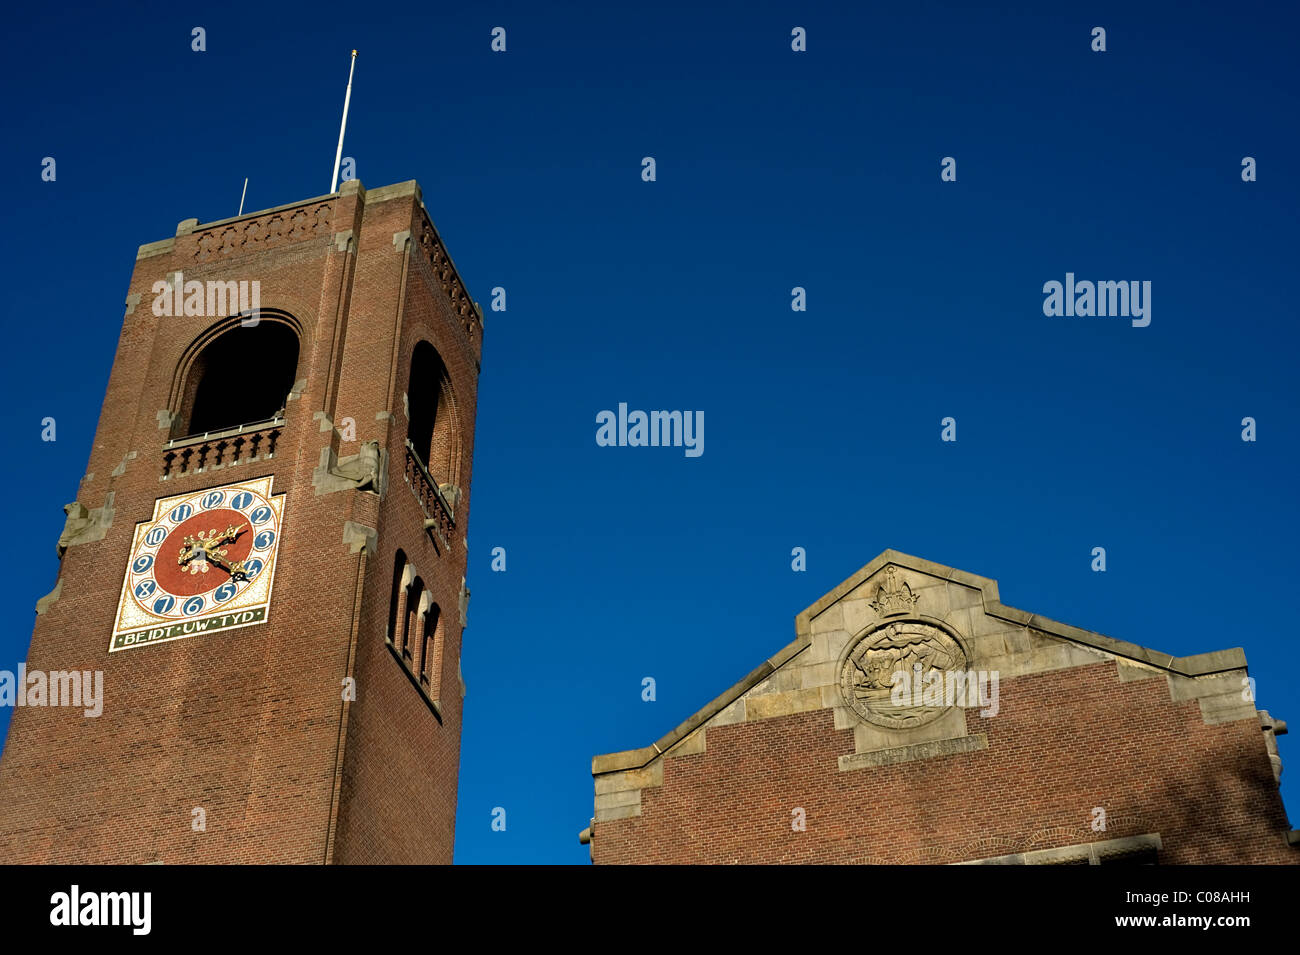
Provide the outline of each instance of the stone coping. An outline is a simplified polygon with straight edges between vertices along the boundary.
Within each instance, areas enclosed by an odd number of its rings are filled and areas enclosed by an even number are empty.
[[[414,194],[422,211],[429,216],[422,199],[422,191],[416,180],[409,180],[367,191],[359,180],[353,179],[341,184],[338,192],[314,197],[264,209],[246,212],[235,216],[208,222],[200,222],[196,219],[183,220],[178,226],[176,236],[140,245],[136,259],[148,257],[171,249],[177,236],[188,235],[275,213],[279,213],[305,206],[327,202],[342,196],[355,194],[363,202],[380,202],[407,195]]]
[[[1185,677],[1205,676],[1246,667],[1245,651],[1239,647],[1184,657],[1176,657],[1001,604],[997,581],[896,551],[887,549],[795,618],[796,639],[649,747],[595,756],[592,761],[592,775],[641,768],[665,752],[811,645],[811,622],[889,564],[981,590],[984,614],[1005,621]]]
[[[168,440],[164,446],[164,450],[172,450],[208,442],[213,442],[233,437],[254,433],[259,431],[285,427],[286,419],[283,415],[269,419],[243,424],[217,431],[194,435],[184,436]]]

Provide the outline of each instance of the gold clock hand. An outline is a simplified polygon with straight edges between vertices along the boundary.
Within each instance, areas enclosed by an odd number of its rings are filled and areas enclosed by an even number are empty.
[[[212,563],[224,570],[228,573],[232,580],[237,578],[247,579],[247,575],[244,567],[244,561],[227,561],[225,558],[225,552],[213,552],[209,556]]]
[[[198,537],[188,535],[184,538],[178,554],[178,564],[183,566],[197,556],[200,550],[207,556],[211,556],[221,544],[233,543],[247,525],[242,522],[239,526],[228,525],[225,531],[219,534],[215,528],[209,531],[210,536],[204,541],[204,532],[199,532]]]
[[[226,529],[220,536],[214,540],[211,538],[214,546],[227,543],[233,543],[247,525],[243,523],[237,526],[232,525],[228,525]]]

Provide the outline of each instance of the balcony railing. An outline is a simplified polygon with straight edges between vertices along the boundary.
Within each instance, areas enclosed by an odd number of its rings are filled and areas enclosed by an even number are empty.
[[[455,523],[452,511],[439,487],[415,451],[412,442],[407,438],[404,477],[419,503],[426,518],[426,526],[435,533],[444,551],[449,549],[449,542],[454,539]]]
[[[220,431],[184,437],[168,441],[164,448],[162,480],[262,460],[268,460],[273,457],[285,423],[281,416],[264,421],[251,423]]]

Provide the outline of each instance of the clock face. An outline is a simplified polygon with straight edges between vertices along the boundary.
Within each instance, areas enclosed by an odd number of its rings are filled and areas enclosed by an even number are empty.
[[[272,497],[270,476],[259,480],[201,490],[156,501],[152,521],[138,525],[127,567],[110,652],[265,622],[282,525],[284,496]]]

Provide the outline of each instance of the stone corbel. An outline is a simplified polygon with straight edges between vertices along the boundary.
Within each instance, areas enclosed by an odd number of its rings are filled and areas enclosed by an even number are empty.
[[[459,614],[460,624],[462,628],[467,627],[467,616],[471,593],[466,584],[465,578],[462,578],[462,582],[459,597]]]
[[[36,614],[39,616],[44,614],[56,603],[61,595],[63,580],[61,576],[52,591],[43,597],[39,599],[36,605]]]
[[[343,531],[343,543],[349,547],[351,553],[359,553],[364,552],[370,555],[374,552],[377,540],[377,531],[373,528],[350,521],[345,521]]]
[[[88,509],[77,500],[63,507],[66,515],[64,528],[57,542],[57,552],[60,559],[70,546],[94,542],[103,539],[112,523],[114,515],[113,502],[114,492],[109,491],[106,497],[104,505],[98,508]]]
[[[454,517],[463,493],[460,488],[453,484],[447,483],[439,485],[439,491]]]
[[[1266,745],[1275,780],[1279,785],[1283,769],[1276,737],[1280,735],[1285,735],[1288,731],[1287,724],[1283,721],[1272,718],[1268,711],[1260,710],[1259,715],[1261,724],[1265,737]]]
[[[332,447],[322,448],[319,466],[313,472],[313,484],[317,495],[343,490],[359,490],[374,493],[381,497],[385,494],[387,485],[387,454],[379,446],[379,441],[362,442],[358,454],[339,458]]]

